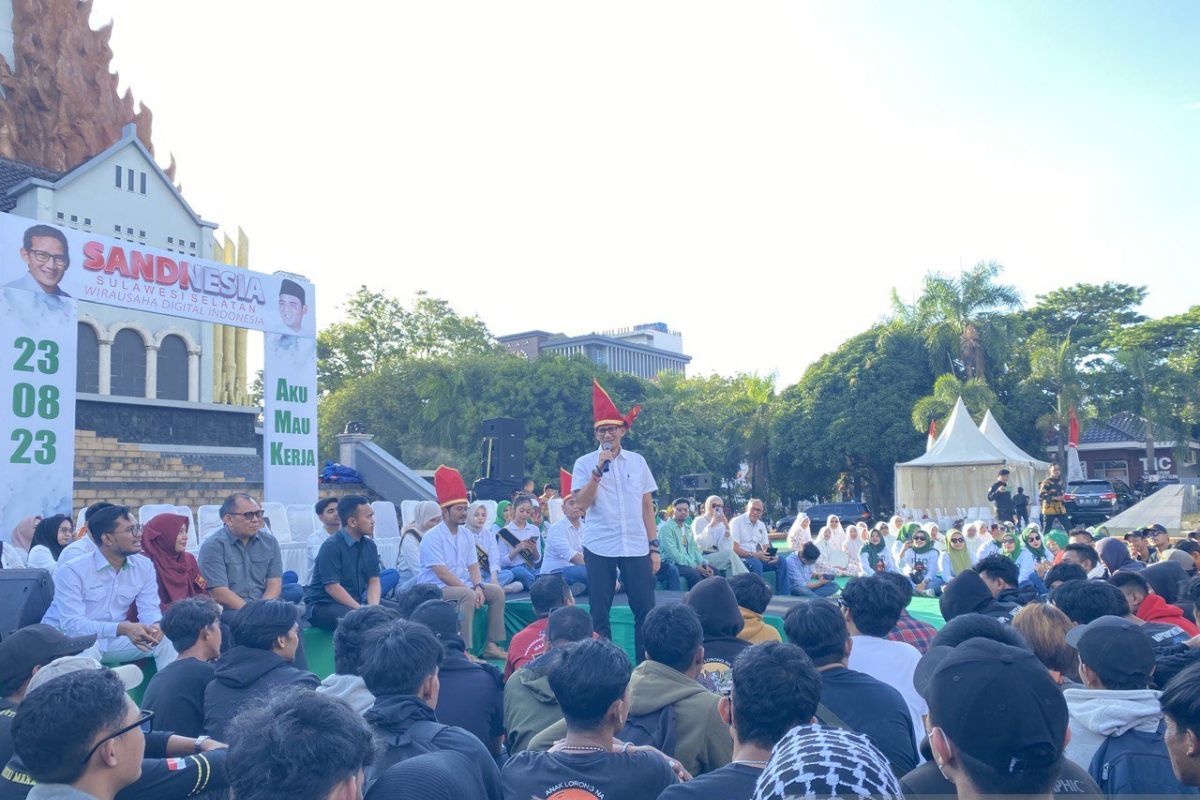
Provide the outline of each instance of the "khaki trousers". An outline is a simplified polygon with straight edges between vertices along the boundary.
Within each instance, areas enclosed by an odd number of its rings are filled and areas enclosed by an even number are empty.
[[[460,632],[468,650],[473,649],[472,629],[475,612],[475,593],[472,587],[446,586],[442,590],[443,600],[456,603],[460,621]],[[506,633],[504,620],[505,594],[503,588],[493,583],[484,583],[482,586],[488,611],[488,641],[499,643],[505,641]]]

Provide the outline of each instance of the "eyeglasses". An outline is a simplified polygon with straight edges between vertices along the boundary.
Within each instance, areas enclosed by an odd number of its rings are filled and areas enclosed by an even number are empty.
[[[136,535],[142,532],[143,526],[139,523],[136,522],[131,524],[127,530],[114,530],[111,532],[115,535],[125,533]]]
[[[1041,541],[1042,536],[1041,538],[1039,535],[1029,535],[1025,538],[1029,541]]]
[[[69,256],[61,254],[54,254],[41,250],[29,250],[28,252],[38,264],[44,264],[53,259],[53,264],[57,267],[66,267],[69,263]]]
[[[962,538],[954,538],[950,540],[954,544],[964,544],[965,542],[966,541]]]
[[[928,537],[922,536],[914,536],[912,541],[926,541]]]
[[[258,519],[262,519],[264,516],[264,511],[260,509],[259,510],[242,512],[230,512],[229,516],[240,517],[248,521],[252,521]]]
[[[605,426],[594,429],[597,435],[605,435],[612,434],[622,429],[617,426]]]
[[[101,739],[87,754],[81,763],[86,765],[99,747],[109,740],[115,739],[139,727],[144,735],[152,730],[152,722],[155,712],[148,710],[142,710],[137,721],[118,730]]]

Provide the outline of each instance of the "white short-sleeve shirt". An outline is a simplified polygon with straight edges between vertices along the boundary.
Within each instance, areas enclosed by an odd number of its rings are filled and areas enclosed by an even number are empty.
[[[440,566],[448,568],[458,579],[468,586],[472,584],[468,567],[478,563],[474,534],[464,526],[459,527],[457,533],[452,534],[443,520],[425,533],[420,544],[420,563],[421,569],[417,582],[446,586],[445,582],[437,576],[431,567]]]
[[[730,522],[731,531],[733,540],[741,547],[746,550],[755,551],[760,544],[764,549],[770,545],[766,525],[761,519],[757,523],[752,523],[747,514],[743,513],[733,518]]]
[[[644,458],[636,453],[622,449],[598,484],[595,499],[586,512],[586,531],[583,544],[588,550],[600,556],[611,557],[643,556],[649,554],[649,542],[642,513],[643,495],[656,491],[658,487]],[[582,488],[592,480],[592,471],[599,462],[600,448],[577,459],[572,470],[572,486]]]

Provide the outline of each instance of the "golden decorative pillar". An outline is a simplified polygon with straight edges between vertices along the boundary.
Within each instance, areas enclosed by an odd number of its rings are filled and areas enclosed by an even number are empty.
[[[239,405],[248,405],[250,400],[248,385],[248,329],[238,327],[236,331],[235,340],[235,382],[237,398],[235,402]],[[249,247],[248,238],[239,225],[237,235],[236,266],[243,269],[248,269],[249,255]]]
[[[236,383],[236,372],[237,368],[236,329],[232,326],[222,326],[223,348],[225,356],[222,373],[222,384],[226,403],[233,404],[238,402]],[[223,249],[223,263],[230,266],[235,265],[235,246],[229,236],[225,233]]]
[[[219,324],[213,324],[212,367],[212,402],[220,404],[228,403],[228,399],[225,394],[223,379],[225,357],[223,331],[224,326]],[[220,263],[224,261],[224,251],[220,242],[216,241],[214,236],[212,260]]]

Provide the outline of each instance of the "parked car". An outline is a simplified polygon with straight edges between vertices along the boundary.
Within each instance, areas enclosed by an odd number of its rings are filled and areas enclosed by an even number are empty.
[[[1073,525],[1078,524],[1102,522],[1132,506],[1136,501],[1134,493],[1128,485],[1119,480],[1090,479],[1068,483],[1063,498],[1068,515]]]
[[[870,524],[872,516],[870,510],[864,503],[853,502],[818,504],[810,507],[804,512],[812,521],[811,526],[814,536],[825,523],[828,516],[835,515],[844,523],[855,523],[862,521]],[[774,530],[782,532],[787,532],[796,519],[796,515],[788,515],[775,522]]]

